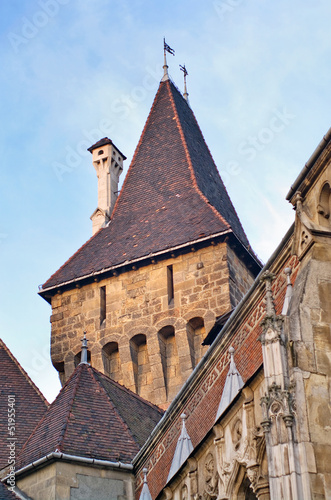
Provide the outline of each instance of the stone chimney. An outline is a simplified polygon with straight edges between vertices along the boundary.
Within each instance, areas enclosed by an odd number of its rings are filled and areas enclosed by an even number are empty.
[[[126,158],[118,149],[109,138],[103,138],[88,149],[92,155],[92,161],[97,173],[98,181],[98,206],[90,218],[92,221],[92,226],[93,236],[101,227],[105,227],[109,220],[118,195],[118,186],[120,174],[123,170],[123,162]]]

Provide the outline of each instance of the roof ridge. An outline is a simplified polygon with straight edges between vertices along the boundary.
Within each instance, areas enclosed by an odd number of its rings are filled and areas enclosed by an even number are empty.
[[[117,417],[124,426],[136,444],[139,450],[141,447],[134,436],[133,435],[131,430],[119,412],[117,408],[113,403],[104,387],[103,386],[96,378],[92,367],[90,366],[91,371],[90,369],[92,376],[93,374],[93,378],[98,385],[102,389],[105,396],[109,404],[115,413],[116,413]]]
[[[182,99],[189,108],[194,120],[197,127],[200,133],[204,143],[204,145],[209,154],[211,159],[214,164],[219,178],[222,184],[222,186],[231,204],[232,209],[239,222],[242,231],[247,241],[247,245],[245,244],[232,226],[228,223],[232,231],[237,237],[239,240],[246,248],[251,249],[251,245],[250,244],[246,233],[241,223],[239,216],[226,187],[219,172],[212,154],[208,145],[201,130],[199,123],[195,116],[194,112],[185,99]],[[209,205],[216,210],[217,214],[223,217],[209,200],[205,196],[208,205]],[[169,81],[182,97],[181,92],[175,84],[170,78]],[[202,196],[204,196],[202,192]]]
[[[61,451],[61,447],[64,441],[66,432],[67,430],[71,411],[79,385],[80,380],[82,371],[86,365],[87,367],[90,365],[83,364],[79,364],[75,371],[77,375],[74,388],[72,397],[68,405],[67,417],[66,418],[61,430],[60,440],[58,444],[59,446],[59,451]]]
[[[120,389],[125,391],[137,399],[138,399],[155,410],[159,411],[162,415],[164,414],[164,410],[158,406],[144,398],[124,385],[109,377],[104,373],[103,373],[98,370],[93,366],[91,366],[92,370],[96,372],[99,376],[100,375],[105,378]]]
[[[212,204],[202,192],[199,187],[196,178],[195,172],[193,167],[192,162],[187,145],[186,141],[177,110],[171,90],[171,84],[173,84],[169,79],[165,83],[169,82],[168,84],[170,99],[175,115],[177,125],[185,153],[188,163],[189,168],[193,182],[193,186],[199,195],[205,203],[214,213],[225,225],[229,229],[234,230],[230,225]]]
[[[121,197],[123,191],[129,177],[129,173],[132,168],[133,165],[137,155],[148,125],[149,119],[155,106],[156,101],[161,90],[162,85],[167,82],[165,82],[161,81],[157,92],[156,93],[151,107],[146,120],[145,119],[145,124],[136,147],[132,158],[127,172],[121,189],[118,197],[115,203],[112,213],[110,217],[111,221],[116,214],[116,212],[117,206]]]
[[[46,407],[49,408],[50,404],[37,386],[33,381],[17,359],[12,353],[3,340],[0,337],[0,346],[2,345],[3,348],[10,358],[18,368],[31,386],[37,393],[46,404]]]
[[[147,400],[127,387],[112,379],[105,374],[96,369],[95,367],[91,366],[91,367],[93,371],[97,372],[98,375],[100,375],[122,390],[124,390],[132,396],[149,406],[163,414],[164,410],[158,406]]]
[[[66,260],[60,268],[55,272],[43,283],[42,288],[43,288],[46,283],[47,283],[58,273],[71,261],[72,261],[75,256],[102,230],[100,229],[105,229],[101,227],[98,231],[94,234],[74,252],[74,254]],[[60,286],[61,284],[61,283],[59,284]],[[57,284],[55,285],[56,287],[57,285]]]
[[[54,400],[48,407],[45,413],[42,418],[41,418],[28,438],[22,447],[19,453],[19,457],[23,452],[24,451],[28,444],[34,436],[37,430],[42,424],[47,417],[53,406],[54,406],[60,395],[64,390],[67,386],[73,377],[73,376],[77,374],[75,369],[74,371],[64,385],[63,385],[58,394]]]

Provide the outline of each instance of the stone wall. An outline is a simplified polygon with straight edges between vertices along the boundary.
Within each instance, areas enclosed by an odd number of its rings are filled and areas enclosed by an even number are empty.
[[[133,500],[134,496],[134,477],[132,473],[128,471],[112,470],[65,462],[61,460],[53,463],[35,471],[27,476],[22,478],[17,478],[17,487],[34,500],[91,500],[92,498],[98,500]]]
[[[145,398],[166,408],[208,348],[200,345],[217,318],[231,309],[248,289],[254,278],[226,243],[220,243],[182,255],[145,266],[78,288],[55,295],[52,299],[52,329],[51,350],[53,363],[60,373],[63,382],[69,377],[79,359],[82,334],[86,329],[92,365]]]

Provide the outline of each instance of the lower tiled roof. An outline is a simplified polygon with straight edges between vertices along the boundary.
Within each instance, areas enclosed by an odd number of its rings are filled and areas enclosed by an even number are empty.
[[[130,463],[163,414],[162,410],[141,398],[129,390],[105,376],[87,364],[80,364],[62,389],[25,445],[18,459],[18,467],[21,468],[53,452],[57,451],[66,454],[115,462]]]

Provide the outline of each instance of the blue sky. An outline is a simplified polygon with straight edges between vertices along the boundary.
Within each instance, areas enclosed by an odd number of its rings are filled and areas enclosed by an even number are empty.
[[[183,78],[178,65],[185,63],[188,70],[188,88],[190,103],[253,247],[262,260],[266,261],[294,219],[294,212],[285,200],[287,191],[330,126],[329,103],[331,72],[330,62],[331,42],[330,31],[331,5],[328,0],[312,1],[221,0],[205,1],[188,0],[160,2],[149,0],[2,0],[0,7],[1,113],[0,151],[1,155],[1,220],[0,224],[1,286],[0,335],[48,399],[53,400],[60,386],[49,359],[50,306],[37,295],[38,287],[54,272],[90,237],[92,228],[89,217],[97,206],[97,179],[86,147],[108,135],[127,157],[127,170],[162,75],[163,53],[163,35],[176,52],[175,57],[168,56],[169,73],[179,88],[183,89]]]

